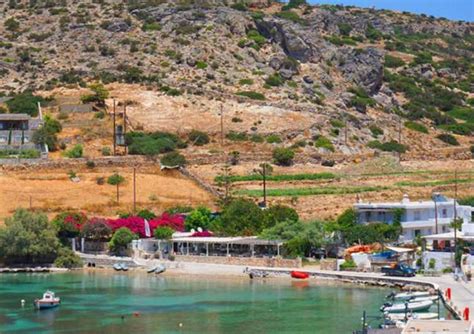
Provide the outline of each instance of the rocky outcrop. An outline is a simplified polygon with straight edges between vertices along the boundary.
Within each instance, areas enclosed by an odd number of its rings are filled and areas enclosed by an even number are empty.
[[[382,51],[378,49],[370,47],[361,51],[354,49],[347,49],[341,52],[341,55],[339,68],[346,79],[363,88],[371,95],[376,94],[382,85],[383,79],[383,57],[384,55]]]

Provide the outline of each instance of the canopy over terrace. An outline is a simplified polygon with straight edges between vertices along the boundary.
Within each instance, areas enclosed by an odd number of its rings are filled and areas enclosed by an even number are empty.
[[[176,254],[181,255],[219,256],[259,257],[280,255],[280,249],[283,244],[283,242],[276,240],[265,240],[254,237],[176,237],[171,240],[173,244],[173,250]]]

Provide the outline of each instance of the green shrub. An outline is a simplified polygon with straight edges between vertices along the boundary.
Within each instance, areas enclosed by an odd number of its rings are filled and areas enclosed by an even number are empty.
[[[367,26],[365,33],[366,37],[371,40],[380,40],[382,37],[382,33],[378,30],[372,26],[373,25],[369,23]]]
[[[111,154],[111,149],[108,147],[103,147],[101,150],[102,155],[105,156],[111,156],[112,152]]]
[[[367,146],[370,148],[376,149],[388,152],[393,152],[404,153],[407,151],[407,147],[404,145],[392,140],[393,141],[382,143],[377,140],[375,140],[368,143]]]
[[[332,143],[327,137],[323,136],[318,136],[315,141],[314,145],[316,146],[314,147],[322,148],[326,149],[332,152],[336,151]]]
[[[456,107],[449,111],[449,115],[455,118],[463,120],[469,123],[474,123],[474,109],[469,107]]]
[[[143,32],[144,31],[158,31],[162,29],[162,26],[157,22],[152,22],[150,23],[144,23],[141,28]]]
[[[136,155],[141,155],[154,156],[163,153],[171,152],[177,148],[183,148],[187,145],[176,135],[165,132],[158,131],[153,133],[133,132],[126,133],[126,142],[129,147],[129,154]]]
[[[341,270],[353,269],[357,268],[356,263],[355,264],[354,260],[350,259],[341,264],[340,267]]]
[[[64,153],[65,156],[69,158],[81,158],[83,155],[83,146],[80,144],[76,144],[74,147]]]
[[[246,7],[245,3],[241,2],[237,2],[237,3],[231,5],[231,9],[232,8],[239,11],[246,11],[247,9],[247,5]]]
[[[4,21],[4,26],[6,30],[13,31],[18,31],[20,27],[20,22],[16,20],[12,17],[11,17]]]
[[[164,154],[163,156],[160,160],[161,165],[172,167],[178,166],[182,166],[186,165],[186,161],[185,157],[178,152],[175,151]]]
[[[428,133],[428,129],[422,124],[416,122],[410,121],[408,121],[404,123],[404,124],[406,128],[419,132],[427,134]]]
[[[278,147],[273,150],[273,157],[275,164],[282,166],[289,166],[293,164],[293,160],[295,155],[294,151],[291,149],[282,147]]]
[[[190,214],[186,217],[185,224],[186,231],[191,231],[192,229],[196,230],[201,227],[203,230],[207,230],[210,228],[212,220],[212,212],[206,207],[201,206],[188,213]]]
[[[56,267],[63,268],[79,268],[83,266],[83,263],[81,258],[77,255],[70,249],[65,247],[61,247],[58,252],[58,255],[54,262],[54,266]]]
[[[138,237],[127,228],[125,227],[121,227],[115,231],[111,240],[109,243],[109,247],[111,251],[118,253],[121,253],[123,250],[127,249],[128,245],[135,239]]]
[[[253,41],[259,47],[263,46],[266,42],[267,41],[265,37],[260,34],[257,30],[252,29],[248,31],[247,34],[248,39]]]
[[[114,174],[108,177],[107,179],[107,183],[110,185],[118,185],[124,183],[125,179],[125,178],[117,173],[114,173]]]
[[[201,69],[205,69],[209,66],[208,65],[206,62],[202,61],[197,61],[195,67],[196,65],[196,68]]]
[[[236,95],[241,96],[242,96],[255,100],[259,100],[263,101],[265,100],[265,96],[262,94],[257,92],[251,91],[240,91],[242,92],[237,92]]]
[[[191,143],[197,146],[202,146],[208,144],[210,140],[208,134],[207,134],[204,132],[196,130],[192,130],[188,135],[188,139],[192,142]]]
[[[251,79],[243,79],[239,80],[239,85],[243,86],[244,85],[251,85],[255,82]]]
[[[287,20],[297,23],[303,23],[303,21],[297,13],[292,11],[286,10],[285,10],[276,14],[277,17]]]
[[[230,132],[226,134],[226,138],[233,141],[244,141],[248,140],[248,136],[246,132],[240,132],[230,131]]]
[[[369,129],[374,137],[376,137],[384,134],[384,131],[379,127],[374,124],[373,124],[369,126]]]
[[[452,135],[448,134],[441,134],[435,137],[446,143],[453,146],[458,146],[460,145],[456,138]]]
[[[401,59],[397,57],[392,56],[388,54],[386,54],[385,57],[385,66],[391,68],[397,68],[402,66],[405,65],[405,62]]]
[[[431,64],[433,61],[432,54],[429,52],[419,52],[416,56],[412,63],[412,65],[425,64]]]
[[[350,37],[344,37],[340,38],[339,36],[325,36],[324,38],[329,42],[335,45],[341,46],[345,45],[349,45],[353,46],[357,45],[357,41]]]
[[[268,77],[265,81],[265,82],[267,85],[275,87],[280,86],[284,83],[284,81],[281,76],[277,73],[274,73],[274,74]]]
[[[154,231],[154,237],[159,240],[169,240],[171,239],[174,232],[175,231],[171,228],[166,226],[161,226],[163,227],[157,227]]]
[[[264,141],[264,137],[258,134],[252,134],[250,138],[250,142],[251,141],[255,143],[263,143]]]
[[[352,30],[352,26],[349,24],[345,22],[340,22],[342,23],[338,23],[338,26],[340,34],[344,36],[349,36]]]
[[[460,123],[458,124],[454,124],[440,125],[439,127],[447,131],[449,131],[455,134],[460,135],[469,136],[474,133],[474,123]]]
[[[434,270],[436,265],[436,260],[433,258],[432,257],[429,261],[428,265],[429,269]]]
[[[277,143],[281,143],[282,141],[282,139],[276,134],[270,134],[272,135],[267,136],[266,140],[268,144],[269,143],[272,144]]]

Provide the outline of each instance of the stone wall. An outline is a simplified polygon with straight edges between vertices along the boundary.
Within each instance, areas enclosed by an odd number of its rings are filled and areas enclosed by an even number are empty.
[[[260,258],[238,257],[200,256],[196,256],[176,255],[175,258],[176,261],[203,263],[219,264],[232,265],[251,266],[280,267],[298,268],[302,267],[302,262],[300,258],[296,259],[268,258]]]

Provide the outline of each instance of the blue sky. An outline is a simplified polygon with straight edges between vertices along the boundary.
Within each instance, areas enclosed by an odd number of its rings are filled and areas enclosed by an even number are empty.
[[[436,17],[445,17],[454,20],[474,21],[474,0],[306,0],[310,3],[315,4],[335,4],[352,5],[362,7],[371,7],[375,6],[378,9],[387,9],[412,12],[414,13],[432,15]]]

